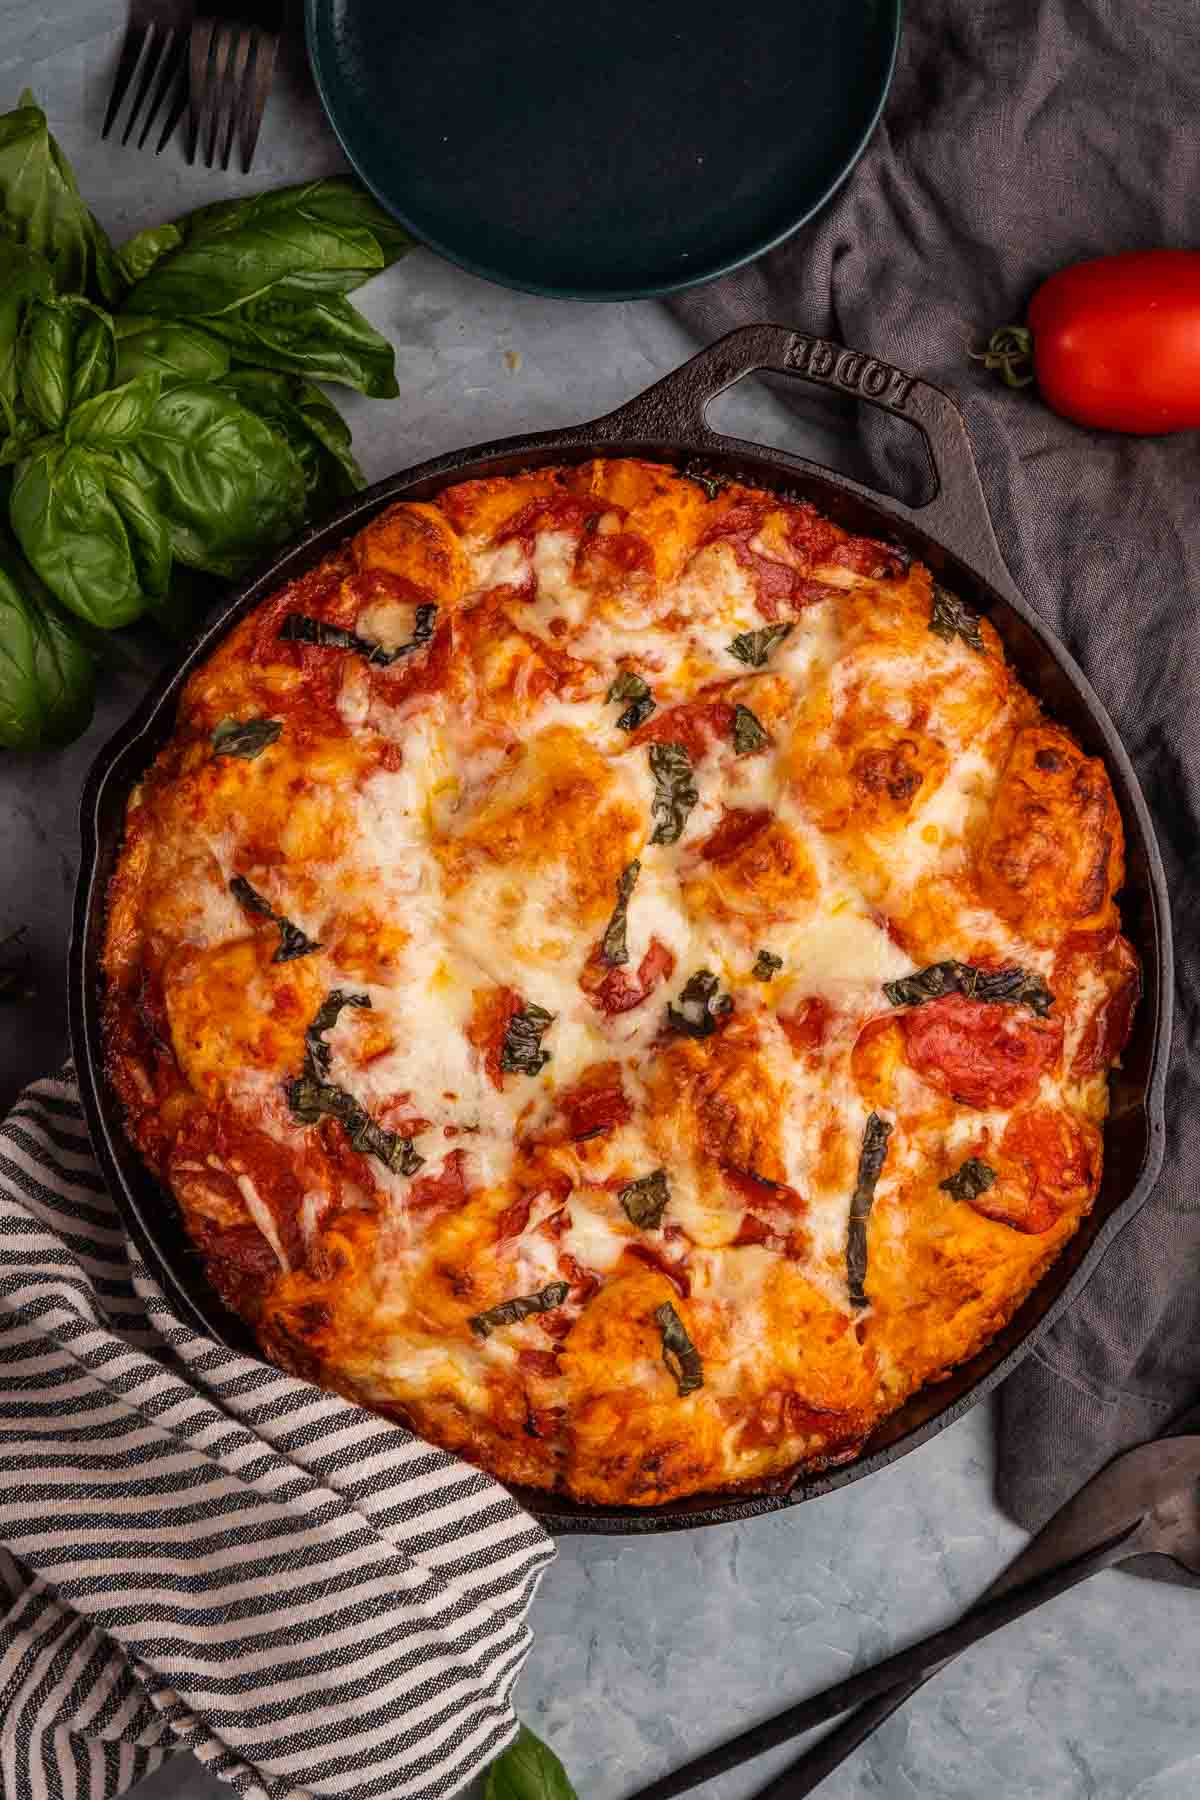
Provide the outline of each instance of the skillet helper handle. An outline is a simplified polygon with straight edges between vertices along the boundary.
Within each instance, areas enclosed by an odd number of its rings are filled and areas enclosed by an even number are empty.
[[[668,1800],[863,1703],[882,1707],[870,1725],[855,1731],[858,1715],[799,1759],[755,1796],[755,1800],[801,1800],[915,1689],[968,1647],[1131,1553],[1130,1541],[1142,1524],[1140,1517],[1134,1526],[1108,1541],[1008,1592],[985,1598],[954,1624],[785,1710],[638,1791],[631,1800]],[[833,1757],[825,1750],[835,1737],[841,1740]]]
[[[947,549],[1009,598],[1015,590],[995,537],[961,410],[946,391],[875,356],[779,324],[761,323],[737,329],[699,353],[679,369],[586,429],[597,437],[677,445],[681,440],[702,458],[706,451],[735,456],[750,446],[712,430],[706,423],[707,406],[720,394],[746,376],[764,370],[835,391],[886,412],[914,426],[924,440],[936,486],[931,500],[918,508],[883,497],[888,510]],[[780,466],[829,476],[827,466],[791,453],[774,452]],[[882,497],[876,490],[839,474],[836,482],[878,506]]]

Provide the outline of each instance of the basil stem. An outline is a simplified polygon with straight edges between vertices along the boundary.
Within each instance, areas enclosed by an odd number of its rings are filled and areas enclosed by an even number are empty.
[[[662,1354],[664,1362],[675,1380],[679,1398],[704,1386],[704,1378],[702,1361],[674,1307],[668,1301],[655,1310],[654,1317],[662,1335]]]
[[[850,1303],[857,1309],[869,1304],[864,1286],[867,1270],[867,1223],[874,1200],[876,1184],[885,1162],[892,1125],[872,1111],[866,1122],[858,1167],[856,1185],[851,1199],[847,1245],[847,1271]]]
[[[272,959],[273,963],[282,963],[319,951],[323,945],[311,939],[295,924],[275,911],[267,900],[242,876],[232,878],[229,884],[230,891],[246,911],[274,922],[280,931],[280,943]]]
[[[486,1339],[495,1328],[519,1322],[527,1317],[548,1312],[562,1305],[567,1298],[570,1290],[568,1281],[557,1281],[532,1294],[512,1298],[469,1318],[468,1322],[477,1335]]]

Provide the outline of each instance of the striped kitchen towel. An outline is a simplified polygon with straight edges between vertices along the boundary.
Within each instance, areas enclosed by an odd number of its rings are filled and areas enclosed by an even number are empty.
[[[510,1695],[531,1643],[525,1616],[553,1544],[493,1479],[372,1414],[216,1344],[180,1323],[128,1238],[91,1154],[71,1070],[28,1090],[0,1130],[0,1784],[4,1800],[109,1800],[185,1747],[247,1797],[424,1800],[454,1794],[515,1735]]]

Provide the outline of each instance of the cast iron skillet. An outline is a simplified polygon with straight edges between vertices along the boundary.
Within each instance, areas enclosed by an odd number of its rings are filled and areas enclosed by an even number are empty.
[[[135,1241],[183,1319],[251,1357],[259,1354],[248,1327],[218,1301],[191,1249],[175,1201],[154,1181],[124,1134],[120,1107],[106,1079],[100,1029],[105,896],[119,851],[127,795],[174,730],[176,701],[184,682],[237,620],[283,583],[301,574],[389,502],[430,499],[451,482],[605,455],[649,457],[679,466],[691,463],[808,499],[849,530],[893,539],[920,557],[974,608],[988,614],[1024,682],[1109,770],[1124,821],[1129,866],[1123,898],[1125,929],[1141,956],[1146,988],[1122,1067],[1114,1072],[1102,1186],[1092,1213],[1004,1330],[977,1355],[883,1421],[853,1464],[751,1495],[693,1497],[657,1508],[589,1507],[539,1492],[515,1489],[521,1502],[552,1530],[643,1533],[737,1519],[798,1503],[869,1474],[923,1443],[997,1385],[1041,1336],[1079,1288],[1117,1232],[1143,1203],[1160,1169],[1164,1145],[1163,1096],[1171,1026],[1172,962],[1169,911],[1163,870],[1146,806],[1130,762],[1097,697],[1069,654],[1020,597],[1000,557],[959,410],[942,391],[871,356],[767,323],[734,332],[615,412],[581,426],[473,447],[438,458],[378,483],[307,533],[237,591],[99,756],[82,798],[82,858],[70,955],[71,1030],[82,1096],[96,1154]],[[760,369],[834,387],[911,422],[924,437],[937,483],[934,499],[919,509],[901,504],[804,459],[714,433],[704,422],[708,402],[738,380]]]

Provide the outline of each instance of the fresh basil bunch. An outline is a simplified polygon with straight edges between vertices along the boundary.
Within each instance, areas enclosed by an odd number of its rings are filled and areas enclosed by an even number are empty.
[[[410,247],[411,239],[349,178],[333,178],[210,207],[140,234],[116,253],[86,207],[41,111],[26,94],[15,111],[0,117],[0,498],[16,542],[0,541],[0,747],[29,748],[69,741],[90,719],[97,634],[151,615],[176,632],[185,622],[196,575],[230,579],[363,484],[345,423],[314,377],[386,397],[397,393],[391,347],[356,311],[346,296]]]

